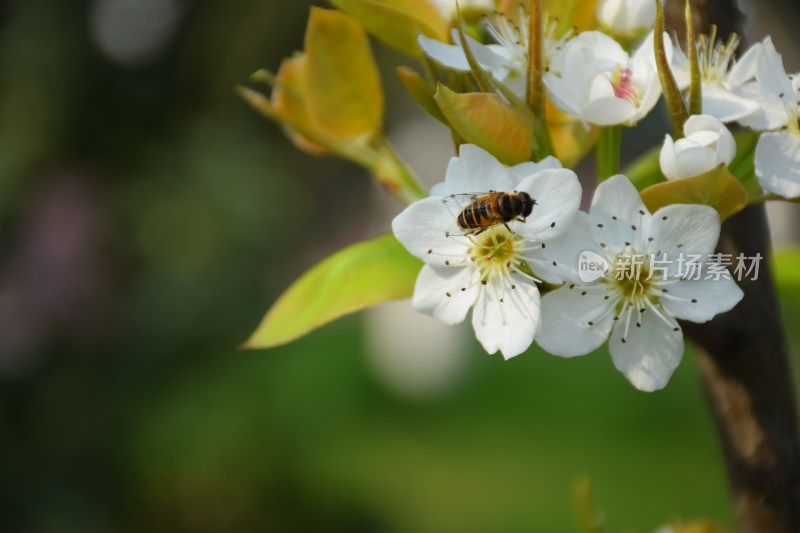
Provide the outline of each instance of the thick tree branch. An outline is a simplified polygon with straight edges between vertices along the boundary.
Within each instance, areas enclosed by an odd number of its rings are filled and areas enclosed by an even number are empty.
[[[685,324],[686,332],[700,348],[698,356],[706,392],[715,420],[725,459],[737,519],[742,533],[800,533],[800,437],[797,406],[779,308],[767,261],[770,243],[764,205],[755,205],[734,216],[724,224],[719,249],[723,253],[753,257],[760,253],[762,258],[758,280],[746,280],[739,283],[746,295],[735,309],[703,325]],[[705,32],[711,23],[716,24],[723,39],[731,32],[741,29],[742,17],[734,0],[695,0],[693,4],[694,19],[699,32]],[[683,2],[671,2],[668,12],[682,18]],[[673,19],[672,26],[680,29],[679,19]]]

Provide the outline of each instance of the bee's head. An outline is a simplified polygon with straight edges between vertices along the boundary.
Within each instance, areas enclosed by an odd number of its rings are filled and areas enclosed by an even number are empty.
[[[522,203],[522,216],[527,217],[531,214],[535,201],[528,193],[523,191],[518,193],[520,199]]]

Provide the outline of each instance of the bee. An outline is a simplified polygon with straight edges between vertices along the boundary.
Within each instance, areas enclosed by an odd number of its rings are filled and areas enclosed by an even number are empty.
[[[457,224],[460,229],[465,231],[465,235],[477,235],[497,225],[503,224],[511,232],[508,223],[514,220],[524,222],[531,213],[536,201],[526,192],[506,192],[490,191],[484,194],[452,194],[444,200],[452,202],[464,197],[468,198],[469,203],[456,217]]]

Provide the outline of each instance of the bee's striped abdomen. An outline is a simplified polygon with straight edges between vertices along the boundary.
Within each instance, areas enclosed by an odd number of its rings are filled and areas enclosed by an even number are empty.
[[[457,221],[459,226],[463,229],[478,229],[483,227],[486,225],[486,221],[491,218],[488,202],[484,201],[475,201],[464,209],[459,215]]]

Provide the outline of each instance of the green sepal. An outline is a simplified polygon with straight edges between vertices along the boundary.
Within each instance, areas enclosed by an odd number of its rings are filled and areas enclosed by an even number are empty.
[[[747,206],[748,196],[746,191],[739,181],[733,176],[725,165],[720,166],[701,175],[688,178],[673,180],[651,186],[641,191],[642,199],[650,211],[654,212],[662,207],[674,204],[695,204],[708,205],[715,208],[723,221]]]
[[[683,137],[683,126],[688,118],[688,114],[682,96],[670,67],[665,48],[664,39],[665,16],[661,0],[655,0],[657,7],[657,12],[654,33],[654,48],[656,65],[664,96],[669,112],[674,131],[673,136],[676,140]]]

